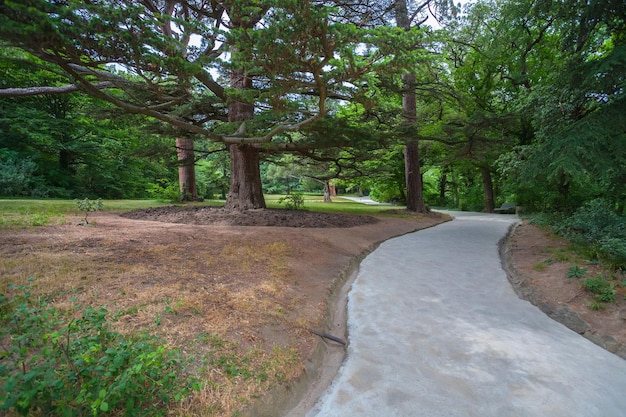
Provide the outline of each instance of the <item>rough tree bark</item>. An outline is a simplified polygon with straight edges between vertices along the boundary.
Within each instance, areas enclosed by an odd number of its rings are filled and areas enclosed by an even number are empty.
[[[323,193],[324,199],[322,200],[326,203],[330,203],[332,202],[331,195],[331,188],[330,184],[328,180],[327,180],[323,182],[324,187],[323,188]]]
[[[197,201],[198,199],[195,174],[195,162],[194,143],[192,138],[176,138],[176,145],[178,161],[179,187],[181,195],[181,200],[186,201]]]
[[[487,213],[493,213],[495,209],[495,202],[493,184],[491,172],[488,166],[481,166],[480,168],[482,177],[482,181],[484,194],[484,207],[483,211]]]
[[[407,210],[415,212],[427,212],[423,197],[423,191],[420,162],[419,159],[419,144],[417,139],[409,139],[406,143],[404,148],[405,160],[405,179],[407,191],[406,199]],[[402,75],[403,87],[402,99],[403,105],[403,122],[405,126],[417,129],[417,104],[415,90],[415,73],[407,73]],[[406,0],[397,0],[395,4],[396,22],[396,26],[409,30],[411,25]]]
[[[427,211],[423,198],[422,187],[422,178],[420,170],[419,157],[419,150],[418,141],[407,143],[404,148],[405,158],[405,179],[407,191],[407,210],[422,213]]]
[[[231,170],[230,189],[225,206],[226,209],[239,210],[266,208],[262,188],[260,169],[260,159],[259,150],[250,145],[238,144],[233,144],[229,146]],[[241,126],[245,128],[244,122],[253,118],[254,106],[251,104],[233,100],[228,107],[228,117],[230,122],[242,122]],[[252,88],[252,79],[246,75],[244,70],[235,69],[231,72],[230,81],[231,87],[242,90]],[[241,128],[239,133],[246,133]]]
[[[236,210],[242,210],[266,208],[261,184],[259,151],[254,147],[247,145],[230,145],[231,171],[230,191],[227,197],[225,208]]]

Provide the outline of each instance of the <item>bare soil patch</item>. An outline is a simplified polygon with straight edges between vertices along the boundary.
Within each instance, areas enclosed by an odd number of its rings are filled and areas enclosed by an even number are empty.
[[[240,211],[226,210],[222,208],[196,206],[188,207],[166,206],[128,212],[123,217],[134,219],[176,223],[207,225],[236,226],[298,227],[319,228],[347,228],[376,223],[378,221],[376,217],[363,215],[328,213],[272,209],[263,209]]]
[[[172,415],[225,416],[250,408],[256,400],[277,385],[288,385],[305,374],[305,367],[322,340],[308,330],[312,328],[334,333],[329,327],[329,298],[356,259],[374,248],[378,243],[391,237],[432,226],[447,220],[446,216],[435,214],[420,216],[365,216],[280,210],[227,211],[213,208],[169,207],[120,214],[99,212],[90,216],[90,227],[78,226],[79,218],[68,218],[65,224],[25,229],[0,230],[0,293],[9,292],[8,283],[26,283],[29,277],[35,277],[33,293],[43,295],[58,307],[70,309],[74,299],[83,304],[104,306],[116,320],[115,329],[123,333],[146,331],[161,336],[169,345],[180,349],[184,354],[198,359],[190,371],[209,383],[188,402],[170,411]]]
[[[504,253],[505,263],[508,267],[511,281],[520,296],[530,301],[551,317],[604,348],[626,359],[626,289],[618,283],[626,278],[623,273],[603,270],[597,265],[590,264],[584,259],[578,257],[569,249],[566,241],[524,220],[516,229],[506,244]],[[584,279],[602,275],[617,277],[615,302],[603,303],[600,310],[593,310],[588,306],[595,301],[594,296],[581,285]],[[568,271],[574,264],[587,270],[584,278],[567,278]]]

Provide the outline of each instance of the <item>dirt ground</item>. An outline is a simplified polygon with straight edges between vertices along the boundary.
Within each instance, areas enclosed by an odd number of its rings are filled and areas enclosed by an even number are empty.
[[[40,227],[0,230],[0,293],[10,294],[9,283],[25,284],[33,276],[33,293],[70,312],[73,302],[104,306],[115,320],[115,329],[120,332],[148,331],[163,338],[169,346],[179,348],[185,356],[204,358],[190,372],[209,382],[183,409],[173,410],[171,415],[228,416],[247,407],[273,386],[298,378],[304,371],[305,364],[321,340],[308,329],[332,332],[328,327],[329,297],[355,260],[388,238],[435,225],[448,219],[442,215],[414,216],[403,215],[367,216],[280,210],[252,210],[242,213],[215,208],[174,206],[125,213],[99,212],[90,215],[90,226],[78,226],[80,218],[67,217],[62,224]]]
[[[530,301],[551,317],[604,348],[626,359],[626,288],[624,284],[626,277],[623,272],[607,271],[568,250],[569,243],[524,220],[515,230],[503,249],[504,264],[508,268],[510,279],[520,296]],[[612,278],[616,290],[615,303],[595,303],[599,310],[594,310],[589,306],[596,301],[593,295],[586,290],[582,284],[585,279],[596,277],[601,275]],[[567,278],[568,272],[574,266],[587,270],[582,278]]]
[[[190,355],[215,355],[215,345],[206,341],[220,339],[220,349],[237,351],[252,371],[272,366],[268,377],[261,382],[231,375],[218,367],[198,367],[197,373],[216,382],[194,397],[194,404],[183,410],[174,410],[173,414],[226,416],[247,407],[274,385],[297,379],[304,372],[305,364],[320,341],[309,329],[328,331],[329,296],[355,260],[388,238],[432,226],[447,220],[443,215],[410,216],[404,215],[366,216],[279,210],[253,210],[242,213],[207,207],[164,207],[124,213],[99,212],[90,217],[91,226],[77,226],[79,218],[68,218],[64,224],[26,229],[0,230],[0,292],[7,291],[8,283],[24,283],[28,277],[35,277],[35,293],[44,294],[59,307],[70,306],[71,300],[105,306],[117,320],[116,328],[123,333],[146,330],[161,336],[171,345]],[[576,281],[564,277],[573,260],[544,262],[566,245],[536,227],[522,223],[504,248],[506,260],[513,272],[512,282],[545,311],[555,316],[565,305],[588,323],[583,332],[612,351],[619,351],[626,341],[624,297],[620,294],[617,302],[595,312],[587,307],[589,297]]]

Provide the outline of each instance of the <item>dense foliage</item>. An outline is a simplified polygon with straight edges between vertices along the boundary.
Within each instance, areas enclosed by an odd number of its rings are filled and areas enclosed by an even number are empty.
[[[174,148],[172,140],[163,139],[148,130],[149,125],[145,119],[119,113],[111,106],[86,96],[74,93],[63,95],[45,95],[0,99],[0,196],[62,197],[97,196],[105,198],[133,198],[146,196],[146,189],[158,179],[172,176]],[[3,49],[5,60],[0,60],[0,77],[5,85],[20,87],[55,84],[59,82],[59,77],[42,70],[31,73],[31,67],[39,67],[42,63],[35,60],[19,61],[24,56],[11,49]]]
[[[90,415],[96,416],[120,413],[126,416],[152,416],[165,414],[164,404],[181,399],[192,386],[181,379],[182,362],[175,351],[169,350],[156,339],[146,335],[128,338],[111,330],[107,311],[101,308],[74,306],[69,312],[48,306],[45,301],[31,294],[28,287],[12,287],[15,292],[12,296],[0,295],[0,338],[4,343],[0,364],[0,410],[5,413],[15,411],[19,415],[44,415],[67,416]],[[74,318],[72,313],[81,313]]]
[[[626,210],[626,97],[626,13],[621,0],[598,2],[565,1],[483,0],[466,4],[461,12],[446,1],[418,2],[408,1],[214,2],[141,2],[66,2],[32,0],[20,3],[0,1],[3,14],[0,23],[2,88],[74,86],[80,93],[0,98],[0,195],[133,197],[177,194],[173,141],[183,130],[195,137],[200,196],[232,197],[242,184],[232,179],[259,171],[266,192],[321,189],[333,182],[342,189],[369,192],[380,200],[402,202],[407,198],[405,144],[418,141],[424,195],[428,204],[489,211],[505,202],[514,202],[530,210],[570,213],[599,197],[617,214]],[[408,124],[406,107],[407,90],[415,93],[416,113]],[[433,10],[439,20],[434,30],[424,18]],[[228,151],[233,165],[223,162]]]

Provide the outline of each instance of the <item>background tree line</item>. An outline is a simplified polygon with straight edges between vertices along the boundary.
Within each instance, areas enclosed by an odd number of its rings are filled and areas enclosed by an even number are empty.
[[[477,1],[460,8],[445,1],[222,1],[69,2],[48,0],[29,0],[18,3],[0,1],[1,76],[0,106],[1,195],[70,196],[95,195],[107,198],[143,197],[166,188],[177,192],[176,139],[186,138],[198,185],[197,196],[224,196],[230,209],[264,207],[263,191],[284,192],[297,187],[320,191],[329,180],[346,190],[368,192],[380,200],[405,202],[411,210],[422,211],[428,205],[490,211],[505,201],[513,201],[531,210],[570,213],[599,197],[614,212],[624,214],[626,199],[626,124],[624,98],[626,55],[625,9],[622,1]]]

